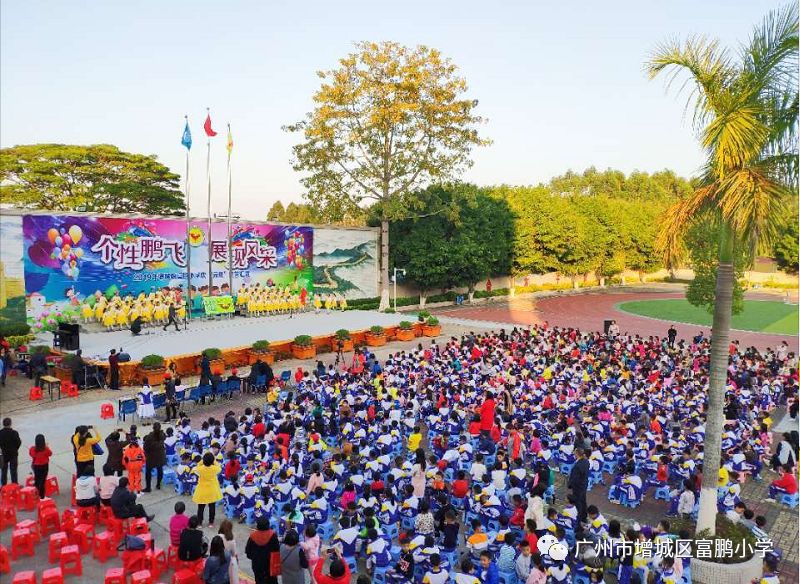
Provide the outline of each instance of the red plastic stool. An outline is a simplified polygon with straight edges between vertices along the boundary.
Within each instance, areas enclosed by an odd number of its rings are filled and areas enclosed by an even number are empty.
[[[153,578],[149,570],[139,570],[141,571],[134,572],[131,576],[131,584],[152,584]]]
[[[115,417],[114,407],[112,403],[102,403],[100,411],[101,419],[111,419]]]
[[[167,563],[168,567],[172,568],[176,568],[179,561],[178,552],[178,547],[170,545],[167,551]]]
[[[97,520],[97,512],[96,507],[92,506],[93,507],[77,507],[77,518],[76,520],[77,524],[84,524],[95,525]]]
[[[60,488],[57,476],[48,476],[45,483],[45,494],[48,498],[53,494],[60,494]]]
[[[146,518],[140,518],[142,517],[130,520],[128,530],[129,535],[139,535],[149,533],[149,526]]]
[[[105,577],[104,584],[126,584],[126,574],[123,568],[111,568],[106,571]]]
[[[16,507],[18,503],[19,495],[21,488],[19,484],[13,483],[8,483],[0,488],[0,499],[3,505],[10,505]]]
[[[15,529],[18,530],[23,529],[27,529],[33,539],[34,543],[38,543],[41,539],[41,537],[38,524],[32,520],[26,519],[18,522]]]
[[[15,573],[12,584],[37,584],[36,573],[32,571],[23,571]]]
[[[108,525],[109,519],[114,517],[113,512],[110,506],[101,505],[98,519],[98,523],[103,525],[107,527]]]
[[[29,393],[29,400],[34,401],[43,400],[43,392],[41,387],[35,386],[30,388]]]
[[[125,550],[122,553],[122,557],[123,567],[126,572],[132,572],[142,570],[147,568],[147,563],[146,550],[137,550],[133,551]]]
[[[54,507],[49,507],[44,509],[43,509],[39,517],[39,525],[42,535],[46,535],[51,532],[57,532],[62,530],[58,510]]]
[[[0,573],[10,573],[10,556],[8,550],[4,545],[0,545]]]
[[[57,532],[59,533],[52,534],[49,539],[48,556],[49,563],[56,563],[60,557],[61,549],[69,544],[69,540],[67,534],[64,532]]]
[[[95,529],[93,525],[85,524],[80,524],[75,527],[70,538],[71,543],[78,546],[82,554],[88,553],[92,548],[95,535]]]
[[[107,524],[107,528],[113,535],[114,541],[117,546],[123,539],[125,534],[126,522],[127,520],[120,519],[112,516],[108,519]]]
[[[105,563],[109,558],[117,556],[117,552],[116,543],[112,532],[105,531],[95,535],[93,542],[93,557],[102,563]]]
[[[172,584],[201,584],[200,580],[194,571],[184,569],[176,572],[173,576],[172,580]]]
[[[65,509],[61,517],[61,530],[66,532],[70,536],[75,527],[75,515],[73,509]]]
[[[64,584],[64,578],[62,569],[59,567],[46,570],[42,573],[42,577],[41,584]]]
[[[16,509],[10,505],[4,505],[0,507],[0,530],[3,530],[8,527],[12,527],[16,525],[17,521]]]
[[[146,555],[148,562],[149,568],[153,575],[153,577],[157,579],[162,573],[168,571],[169,567],[166,553],[163,549],[155,547],[151,550],[148,550]]]
[[[52,508],[58,510],[55,502],[52,498],[46,497],[47,498],[39,499],[37,506],[37,512],[39,517],[41,517],[42,512],[48,508]]]
[[[11,549],[12,560],[16,560],[19,555],[27,555],[34,556],[35,554],[34,547],[35,541],[32,535],[28,529],[17,529],[12,532]]]
[[[39,501],[39,497],[38,490],[34,487],[27,487],[27,486],[20,489],[19,504],[20,509],[27,511],[32,511],[36,508]]]
[[[82,568],[81,553],[79,547],[75,545],[69,545],[62,548],[60,559],[60,566],[64,574],[72,574],[80,576],[82,575]]]

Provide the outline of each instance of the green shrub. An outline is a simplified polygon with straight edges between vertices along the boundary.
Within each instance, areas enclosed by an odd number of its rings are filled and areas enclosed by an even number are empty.
[[[294,344],[300,347],[308,347],[313,345],[313,338],[309,335],[297,335],[294,340]]]
[[[216,360],[222,358],[222,351],[217,348],[207,348],[202,351],[203,355],[207,356],[209,360]]]
[[[439,320],[435,317],[431,316],[426,320],[426,324],[429,326],[435,326],[439,325]]]
[[[411,322],[407,321],[401,321],[398,326],[399,329],[404,330],[410,330],[413,328],[413,324]]]
[[[256,352],[265,352],[269,351],[270,344],[268,340],[257,340],[251,345],[251,349]]]
[[[165,361],[163,356],[156,354],[147,355],[141,359],[141,364],[142,368],[147,369],[156,369],[164,367]]]
[[[350,332],[346,329],[340,329],[335,332],[335,337],[340,340],[348,340],[352,337],[350,337]]]
[[[428,318],[430,315],[430,313],[428,311],[424,310],[420,310],[418,313],[418,317],[423,320]]]
[[[374,335],[381,335],[385,334],[384,328],[381,326],[377,325],[370,327],[370,332]]]
[[[30,327],[24,323],[15,323],[12,322],[8,323],[4,323],[0,324],[0,335],[7,337],[27,335],[30,331]]]
[[[752,531],[743,525],[734,523],[722,515],[717,515],[715,534],[711,535],[709,530],[705,530],[695,533],[695,542],[692,557],[697,557],[696,540],[711,540],[712,558],[703,558],[707,561],[724,564],[736,564],[744,562],[753,557],[756,544],[756,538]],[[729,540],[732,544],[733,554],[727,554],[717,557],[715,550],[724,548],[724,544],[717,546],[716,540]]]
[[[383,311],[383,312],[387,314],[393,314],[397,312],[392,308],[388,308]]]
[[[10,336],[6,338],[7,341],[12,348],[17,349],[22,345],[26,345],[36,337],[31,334],[24,334],[20,335]]]

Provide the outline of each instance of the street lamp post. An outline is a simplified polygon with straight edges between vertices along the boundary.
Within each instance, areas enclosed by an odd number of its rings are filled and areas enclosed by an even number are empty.
[[[407,271],[404,269],[399,269],[395,267],[393,270],[393,278],[392,276],[393,284],[394,306],[394,310],[397,311],[397,276],[400,272],[404,277]]]

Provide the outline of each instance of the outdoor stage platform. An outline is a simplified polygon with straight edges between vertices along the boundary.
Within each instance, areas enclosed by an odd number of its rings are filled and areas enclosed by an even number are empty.
[[[250,345],[257,340],[280,341],[290,341],[299,335],[321,336],[334,334],[339,328],[354,331],[366,329],[376,325],[387,327],[396,325],[403,320],[415,320],[412,316],[400,314],[387,314],[374,311],[351,310],[342,312],[319,313],[307,312],[290,318],[286,315],[253,318],[239,317],[217,320],[193,320],[188,323],[188,330],[175,331],[173,327],[165,332],[161,327],[145,328],[142,334],[135,336],[128,330],[108,332],[81,332],[80,345],[84,358],[106,361],[111,348],[124,349],[135,362],[150,354],[158,354],[168,358],[173,355],[199,353],[205,348],[214,347],[221,349]],[[48,345],[52,344],[52,333],[42,333],[35,342]]]

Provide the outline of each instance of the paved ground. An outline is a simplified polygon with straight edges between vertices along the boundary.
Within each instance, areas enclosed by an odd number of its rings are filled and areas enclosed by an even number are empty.
[[[664,336],[671,322],[638,316],[623,312],[616,307],[619,303],[628,301],[673,298],[683,298],[683,291],[648,292],[632,289],[628,291],[592,292],[587,294],[555,296],[544,298],[522,298],[509,301],[498,301],[488,304],[438,309],[433,312],[461,320],[489,321],[499,323],[536,324],[547,322],[553,325],[577,327],[586,330],[602,330],[604,319],[615,319],[622,332]],[[732,331],[731,338],[740,340],[743,346],[774,347],[785,339],[796,352],[798,348],[798,336],[766,334],[742,331]],[[709,335],[709,329],[697,325],[676,323],[679,339],[696,335],[702,329]],[[760,293],[748,293],[747,299],[778,299],[775,295]]]
[[[134,394],[131,389],[114,392],[99,390],[84,392],[80,397],[51,402],[28,402],[27,397],[29,382],[25,379],[9,378],[9,385],[0,392],[0,412],[13,418],[15,427],[22,435],[23,447],[20,462],[20,477],[28,476],[30,465],[27,450],[36,433],[44,433],[54,453],[51,463],[51,474],[57,476],[62,487],[62,494],[55,498],[60,510],[69,506],[69,487],[74,465],[69,437],[77,424],[94,424],[104,436],[117,427],[128,427],[114,420],[102,421],[99,417],[101,403]],[[757,512],[767,517],[769,531],[777,546],[784,550],[786,560],[780,568],[783,582],[793,583],[798,581],[798,526],[797,511],[789,511],[764,501],[767,481],[775,477],[768,474],[765,483],[748,482],[744,488],[745,501]],[[536,314],[515,302],[513,307],[494,305],[482,310],[465,308],[442,319],[444,330],[440,342],[450,336],[457,336],[468,330],[495,326],[492,322],[509,323],[509,314],[524,315],[514,322],[529,323],[525,315]],[[662,518],[666,508],[664,502],[655,502],[650,495],[639,508],[633,510],[609,504],[606,487],[597,487],[590,493],[589,502],[597,504],[607,517],[619,519],[625,525],[635,521],[644,524],[653,524]],[[157,546],[166,548],[168,538],[166,528],[174,504],[179,498],[186,502],[188,511],[192,513],[195,508],[188,497],[178,497],[170,485],[161,490],[142,495],[141,501],[149,511],[157,514],[151,528]],[[224,401],[191,409],[190,414],[194,418],[221,417],[227,410],[242,411],[246,406],[260,405],[264,399],[261,395],[247,395],[232,401]],[[83,556],[85,574],[80,582],[102,582],[106,568],[121,566],[119,558],[101,565],[88,556]],[[37,557],[21,558],[13,563],[13,571],[34,569],[40,572],[48,567],[46,560],[46,542],[37,546]],[[405,343],[392,343],[378,350],[378,357],[383,359],[388,353],[414,346],[425,338]],[[246,526],[235,524],[235,535],[240,554],[250,531]],[[563,505],[565,494],[564,478],[558,476],[556,507]],[[308,366],[308,362],[285,361],[274,367],[280,371],[301,365]],[[556,314],[545,307],[549,303],[567,299],[556,298],[538,303],[544,314]],[[10,546],[10,530],[0,531],[0,543]],[[251,573],[246,558],[240,567],[244,577]],[[477,320],[477,316],[487,312],[493,317]],[[18,519],[30,518],[32,514],[21,512]],[[457,317],[468,312],[470,316],[463,320]],[[332,359],[327,355],[321,358],[326,363]],[[169,576],[162,576],[161,580],[169,582]],[[550,322],[556,323],[555,318],[547,317]],[[596,297],[592,296],[591,303],[595,303]]]
[[[208,346],[229,347],[249,345],[258,340],[264,339],[272,342],[293,339],[297,336],[305,334],[313,336],[332,334],[338,329],[345,328],[352,330],[367,329],[374,325],[393,326],[405,318],[401,315],[380,313],[375,311],[352,310],[343,312],[318,313],[308,312],[290,317],[286,315],[216,320],[192,320],[187,331],[176,331],[172,328],[165,331],[160,327],[146,328],[143,334],[135,337],[127,330],[81,333],[81,346],[84,357],[106,360],[110,349],[123,347],[133,360],[140,360],[143,356],[154,353],[166,356],[187,353],[199,353]],[[48,333],[39,336],[44,344],[50,344],[52,335]]]

